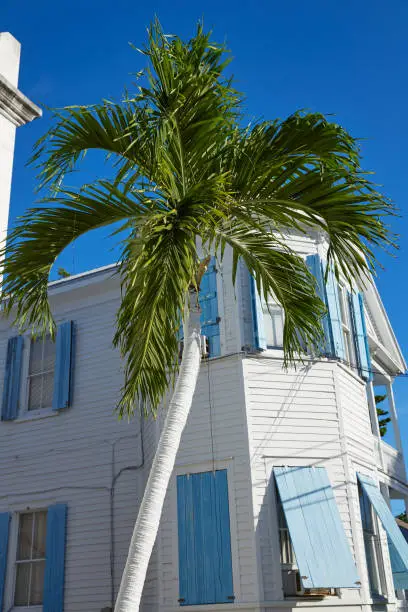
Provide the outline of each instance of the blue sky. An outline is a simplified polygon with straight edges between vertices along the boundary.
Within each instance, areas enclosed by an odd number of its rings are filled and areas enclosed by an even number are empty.
[[[405,176],[407,160],[408,124],[406,112],[408,97],[408,73],[406,67],[408,56],[408,3],[404,0],[392,0],[386,4],[381,0],[341,1],[317,0],[284,2],[268,1],[244,2],[236,0],[196,2],[155,0],[144,3],[127,0],[65,0],[37,2],[2,0],[0,10],[0,28],[13,34],[23,44],[19,88],[34,101],[50,106],[94,103],[103,98],[119,98],[124,86],[132,83],[131,75],[144,66],[143,58],[128,45],[129,41],[140,47],[146,38],[146,27],[156,13],[167,32],[190,36],[198,19],[203,18],[206,27],[213,29],[215,39],[227,42],[235,58],[231,68],[239,90],[245,93],[248,117],[283,117],[298,109],[307,109],[335,115],[337,120],[355,136],[363,138],[362,151],[365,167],[376,172],[376,179],[401,210],[402,217],[394,222],[394,228],[400,235],[400,249],[395,258],[380,256],[385,269],[379,271],[378,286],[404,352],[408,357],[408,328],[405,322],[407,289],[405,284],[408,255]],[[46,111],[44,118],[18,130],[11,204],[11,222],[34,202],[35,172],[25,166],[34,142],[50,126]],[[80,241],[62,257],[61,264],[73,273],[109,263],[115,259],[114,242],[102,239],[106,232]],[[404,439],[408,441],[408,378],[397,381],[396,392]],[[96,156],[87,163],[88,172],[102,175],[106,171],[100,157]]]

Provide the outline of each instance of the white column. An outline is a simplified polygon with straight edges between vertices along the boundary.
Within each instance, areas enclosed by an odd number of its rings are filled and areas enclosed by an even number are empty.
[[[36,106],[17,89],[20,60],[20,44],[9,32],[2,32],[0,36],[0,240],[2,245],[6,235],[8,223],[14,150],[16,128],[42,115],[41,110]]]

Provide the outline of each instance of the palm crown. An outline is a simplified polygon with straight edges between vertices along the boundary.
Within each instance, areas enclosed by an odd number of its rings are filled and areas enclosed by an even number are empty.
[[[123,292],[114,341],[125,358],[125,382],[119,408],[122,412],[132,413],[136,397],[145,401],[154,412],[178,368],[177,333],[189,290],[197,290],[206,254],[212,252],[222,259],[226,247],[233,249],[233,280],[241,257],[264,295],[273,294],[285,311],[284,348],[288,362],[305,345],[318,345],[321,332],[320,320],[325,308],[316,294],[314,282],[302,259],[291,250],[282,238],[282,231],[306,232],[316,230],[326,233],[329,244],[328,259],[338,275],[340,271],[349,279],[369,274],[374,264],[372,247],[392,242],[382,218],[393,211],[390,204],[378,193],[361,169],[357,142],[339,126],[319,114],[296,113],[283,121],[261,121],[245,127],[240,97],[224,74],[227,63],[225,48],[211,42],[200,26],[188,44],[175,37],[166,37],[157,21],[150,29],[148,45],[143,51],[149,62],[137,95],[125,97],[119,104],[106,101],[96,106],[66,108],[55,113],[55,125],[37,145],[33,160],[40,168],[41,186],[49,186],[50,193],[43,206],[29,209],[10,233],[5,251],[3,286],[6,312],[14,311],[18,326],[39,333],[53,332],[54,326],[47,295],[49,272],[56,258],[70,242],[90,230],[118,222],[127,230],[120,265]],[[101,149],[114,158],[114,177],[75,189],[63,187],[63,180],[90,149]]]

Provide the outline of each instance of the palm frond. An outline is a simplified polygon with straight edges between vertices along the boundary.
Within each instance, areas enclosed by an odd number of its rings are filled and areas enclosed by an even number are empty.
[[[54,327],[48,301],[48,284],[50,270],[58,255],[72,242],[80,236],[94,229],[120,221],[146,222],[150,215],[158,209],[158,200],[152,200],[139,196],[127,196],[108,181],[100,181],[78,192],[62,191],[52,201],[53,206],[32,208],[19,218],[17,226],[9,234],[6,246],[0,256],[4,258],[3,279],[1,284],[2,292],[7,298],[4,303],[5,313],[13,312],[16,322],[22,330],[31,327],[40,333],[53,332]]]

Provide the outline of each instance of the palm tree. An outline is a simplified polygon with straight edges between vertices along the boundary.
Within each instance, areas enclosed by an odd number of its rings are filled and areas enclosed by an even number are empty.
[[[115,609],[121,612],[138,610],[149,559],[158,529],[163,503],[182,434],[190,409],[201,362],[198,290],[211,253],[222,260],[226,248],[233,250],[233,282],[240,259],[244,262],[265,297],[272,293],[285,310],[284,345],[286,364],[292,363],[303,348],[319,346],[324,308],[316,293],[315,283],[302,260],[282,239],[282,230],[306,233],[315,229],[329,238],[328,260],[338,275],[340,271],[348,278],[368,276],[374,265],[373,247],[390,243],[391,239],[382,219],[392,211],[389,203],[377,192],[361,169],[357,142],[343,129],[319,114],[296,113],[283,121],[261,121],[245,127],[241,98],[225,75],[226,49],[212,42],[200,25],[191,41],[165,35],[157,21],[150,28],[144,54],[149,62],[137,94],[117,103],[105,101],[95,106],[68,107],[55,113],[54,126],[38,144],[33,158],[40,168],[40,186],[51,190],[41,206],[28,210],[9,234],[4,262],[3,293],[8,296],[4,306],[21,329],[31,329],[38,334],[55,333],[47,292],[48,276],[57,256],[75,239],[93,229],[119,222],[126,232],[119,267],[122,283],[122,297],[114,340],[124,359],[124,384],[118,410],[120,415],[132,415],[140,405],[154,416],[168,388],[174,390],[134,531]],[[65,176],[76,167],[87,151],[98,148],[114,159],[113,176],[76,189],[64,187]],[[179,365],[177,334],[181,320],[184,327],[184,351]]]

